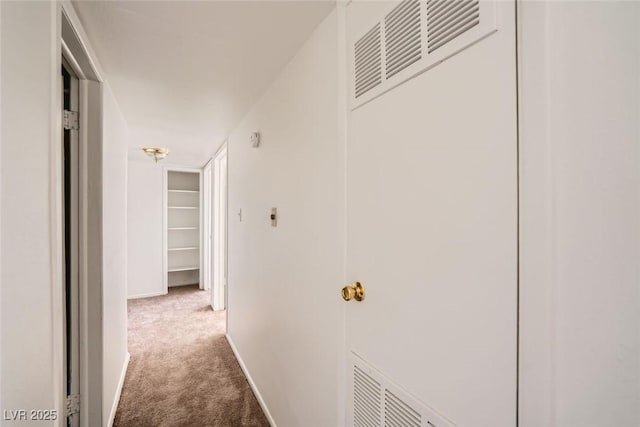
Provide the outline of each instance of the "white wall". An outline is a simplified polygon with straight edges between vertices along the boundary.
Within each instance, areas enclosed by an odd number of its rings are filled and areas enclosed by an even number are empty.
[[[128,207],[127,211],[128,233],[128,287],[127,294],[128,298],[140,298],[161,295],[165,294],[163,282],[163,175],[166,166],[177,167],[186,167],[164,162],[157,164],[145,155],[141,160],[137,160],[135,153],[129,152],[128,171]],[[169,286],[178,286],[182,284],[193,284],[199,281],[197,272],[186,272],[182,274],[178,273]]]
[[[337,374],[342,335],[342,308],[339,293],[343,278],[343,200],[344,148],[338,125],[338,89],[337,16],[334,10],[321,24],[260,100],[253,107],[229,138],[229,195],[228,324],[229,336],[276,424],[280,426],[333,426],[339,423],[337,410],[338,390]],[[249,137],[252,131],[261,131],[263,141],[258,149],[250,148]],[[278,227],[272,228],[269,218],[271,207],[278,207]],[[242,208],[242,223],[236,214]]]
[[[103,424],[107,425],[110,416],[115,413],[114,403],[119,396],[123,371],[127,362],[127,189],[128,127],[108,84],[104,84],[103,89],[103,260]]]
[[[163,231],[162,211],[163,207],[163,168],[145,156],[144,161],[128,160],[128,203],[127,212],[128,234],[128,266],[127,281],[128,285],[127,296],[131,298],[158,295],[164,294],[163,283],[163,245],[162,241]]]
[[[61,258],[60,235],[56,232],[61,199],[60,188],[55,185],[55,179],[61,172],[61,152],[59,148],[60,111],[60,4],[55,2],[1,2],[1,72],[3,92],[1,102],[2,139],[1,190],[2,221],[1,262],[2,305],[0,311],[2,329],[0,409],[58,409],[61,415],[63,397],[62,325]],[[102,166],[104,187],[102,203],[104,240],[103,299],[104,303],[103,344],[104,379],[103,404],[106,409],[103,420],[107,419],[126,355],[126,221],[126,126],[109,89],[105,86],[103,133],[104,162]],[[40,421],[3,421],[2,426],[58,425],[63,418],[59,417],[57,423]]]
[[[521,295],[520,425],[524,427],[586,427],[605,426],[628,427],[640,425],[640,46],[640,3],[634,2],[522,2],[520,11],[521,107]]]
[[[55,391],[59,388],[60,372],[54,365],[53,313],[52,308],[55,296],[52,292],[53,274],[51,195],[52,187],[50,179],[52,163],[51,107],[56,83],[52,76],[60,74],[60,68],[56,69],[54,36],[57,31],[55,17],[56,4],[48,2],[1,2],[1,48],[0,46],[2,87],[1,111],[2,117],[1,212],[3,233],[1,242],[2,266],[1,339],[2,343],[1,390],[2,409],[56,408]],[[3,426],[52,425],[46,422],[3,421]]]

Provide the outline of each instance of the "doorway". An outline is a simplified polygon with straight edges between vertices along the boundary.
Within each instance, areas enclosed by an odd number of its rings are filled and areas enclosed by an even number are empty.
[[[60,99],[55,107],[59,122],[52,122],[54,131],[58,136],[54,153],[56,166],[53,177],[55,188],[56,245],[58,270],[56,284],[55,324],[57,348],[55,354],[56,370],[60,372],[56,393],[60,418],[65,412],[72,413],[68,421],[61,421],[61,425],[102,425],[107,414],[103,414],[103,314],[102,305],[103,251],[102,228],[103,221],[102,188],[103,91],[100,75],[77,30],[79,23],[73,13],[69,13],[68,5],[61,5],[61,51],[58,95]]]
[[[65,324],[64,342],[65,378],[64,384],[68,410],[67,426],[72,427],[79,426],[80,360],[79,296],[79,134],[78,130],[79,90],[79,80],[63,57],[61,71],[62,84],[63,148],[63,192],[62,196],[63,222],[63,242],[64,308]]]
[[[202,227],[202,210],[201,173],[200,169],[169,167],[164,170],[164,217],[165,227],[164,236],[165,256],[164,267],[164,294],[168,293],[170,287],[185,286],[197,284],[201,290],[207,289],[204,284],[201,265],[201,249],[203,238],[201,233]]]

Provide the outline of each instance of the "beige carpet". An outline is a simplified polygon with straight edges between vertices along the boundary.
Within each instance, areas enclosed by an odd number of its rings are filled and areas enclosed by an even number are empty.
[[[225,337],[224,312],[212,312],[210,305],[210,291],[200,291],[196,286],[170,288],[169,294],[165,296],[133,300],[128,302],[129,328],[128,336],[131,358],[115,420],[114,426],[127,427],[222,426],[270,426],[240,368]]]

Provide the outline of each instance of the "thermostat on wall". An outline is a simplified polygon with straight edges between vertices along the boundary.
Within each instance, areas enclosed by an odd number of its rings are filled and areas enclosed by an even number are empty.
[[[253,148],[257,148],[259,146],[260,142],[260,133],[258,132],[253,132],[251,135],[250,139],[251,145]]]

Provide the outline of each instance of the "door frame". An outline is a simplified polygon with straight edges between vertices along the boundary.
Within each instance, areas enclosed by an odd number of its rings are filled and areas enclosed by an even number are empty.
[[[168,172],[180,172],[197,173],[199,178],[199,231],[199,287],[202,291],[203,287],[203,222],[203,177],[202,170],[198,168],[183,167],[167,165],[163,169],[163,209],[162,213],[163,221],[163,228],[162,232],[163,240],[163,293],[168,295],[168,204]]]
[[[79,231],[79,203],[80,199],[79,172],[80,167],[79,154],[79,130],[63,130],[63,164],[62,168],[63,178],[62,208],[63,212],[64,266],[63,273],[65,284],[65,341],[64,345],[65,363],[65,384],[67,396],[80,395],[80,348],[79,341],[80,337],[79,318],[80,307],[79,300]],[[62,67],[68,76],[69,82],[69,101],[68,105],[61,104],[61,110],[79,111],[79,80],[63,53],[62,58]],[[70,426],[79,426],[79,414],[74,414],[68,417]],[[63,91],[67,88],[63,79]],[[64,147],[68,142],[68,149]]]
[[[50,154],[51,208],[52,234],[51,238],[53,294],[52,317],[54,344],[52,359],[54,368],[55,407],[60,415],[53,425],[66,426],[65,356],[64,255],[64,230],[63,191],[64,181],[62,123],[62,88],[59,76],[63,57],[79,80],[79,112],[80,119],[78,169],[78,305],[79,341],[80,425],[103,425],[102,394],[103,390],[102,365],[102,121],[102,74],[76,12],[69,1],[54,3],[57,26],[52,73],[54,93],[51,98],[51,135],[52,147]]]
[[[202,273],[204,288],[205,290],[212,289],[212,219],[213,215],[212,208],[212,198],[211,196],[213,187],[212,184],[214,159],[212,158],[204,165],[202,173],[202,197],[203,205],[202,209],[203,213],[203,230],[202,235],[203,243],[202,250],[203,258],[202,267],[203,273]]]
[[[551,144],[549,114],[551,73],[549,50],[550,39],[548,26],[539,24],[547,22],[550,5],[546,2],[534,2],[518,1],[516,5],[516,18],[518,85],[518,150],[519,234],[518,249],[519,253],[518,292],[518,425],[531,425],[533,419],[540,425],[550,425],[554,423],[553,380],[553,355],[549,345],[553,340],[553,315],[536,316],[536,313],[554,313],[554,270],[554,248],[555,243],[554,226],[555,210],[554,176],[556,171],[553,158],[553,148]],[[527,72],[534,69],[540,72]]]
[[[225,141],[215,154],[213,171],[214,179],[213,206],[213,275],[212,298],[211,304],[214,311],[227,309],[227,286],[228,282],[227,271],[227,257],[228,209],[228,175],[227,171],[228,157],[227,142]]]

